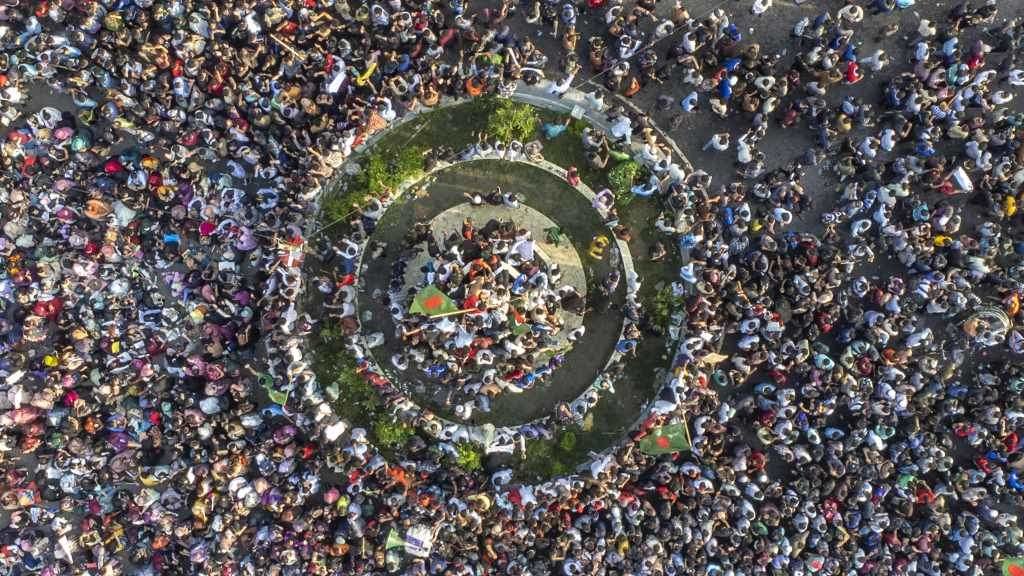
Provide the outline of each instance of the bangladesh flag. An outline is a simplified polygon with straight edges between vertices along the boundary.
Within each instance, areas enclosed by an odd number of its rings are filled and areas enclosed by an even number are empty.
[[[1024,557],[1016,557],[1014,558],[1007,558],[1002,561],[1002,576],[1024,576]]]
[[[431,284],[422,289],[415,297],[411,306],[409,312],[415,314],[422,314],[428,316],[436,316],[459,311],[459,307],[454,301],[435,286]]]
[[[653,429],[650,433],[639,441],[639,449],[643,452],[650,455],[657,455],[690,450],[689,434],[684,422],[665,426]]]
[[[532,328],[530,324],[526,323],[525,317],[517,310],[513,310],[509,322],[511,331],[514,335],[518,336],[532,331]]]

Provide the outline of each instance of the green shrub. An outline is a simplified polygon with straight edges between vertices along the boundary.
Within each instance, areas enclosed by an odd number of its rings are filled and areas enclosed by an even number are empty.
[[[352,218],[355,214],[357,209],[367,203],[371,194],[368,188],[367,174],[364,172],[350,178],[342,184],[324,193],[321,203],[322,220],[325,224]]]
[[[424,150],[419,147],[412,146],[403,148],[398,154],[381,151],[371,154],[367,162],[366,175],[367,188],[370,194],[377,195],[392,190],[405,181],[420,176],[423,172],[423,158]]]
[[[550,463],[549,474],[552,477],[557,477],[567,475],[572,471],[568,464],[559,460],[554,460]]]
[[[414,429],[404,422],[390,418],[380,418],[375,422],[373,432],[378,446],[385,449],[395,449],[403,447],[415,433]]]
[[[322,217],[324,224],[331,223],[353,217],[357,208],[363,206],[374,196],[379,196],[394,189],[407,180],[417,178],[423,174],[423,162],[424,148],[417,146],[409,146],[396,153],[385,150],[375,151],[366,158],[364,171],[324,194],[321,204]]]
[[[616,203],[620,206],[626,206],[632,201],[633,196],[630,190],[641,172],[641,166],[636,162],[632,160],[627,160],[619,163],[610,170],[608,174],[608,178],[609,186],[616,198]]]
[[[564,431],[564,432],[558,442],[559,449],[564,452],[568,453],[572,453],[576,445],[576,435],[570,431]]]
[[[370,154],[366,164],[366,175],[368,191],[372,194],[379,194],[387,187],[390,180],[390,176],[388,166],[388,160],[382,152],[376,152]]]
[[[344,219],[352,212],[353,208],[345,195],[332,195],[326,195],[321,205],[324,222],[332,222]]]
[[[554,449],[554,443],[550,440],[541,438],[527,440],[525,450],[525,456],[522,462],[522,470],[528,475],[530,480],[535,480],[544,479],[550,476],[552,456]]]
[[[667,285],[657,292],[645,307],[649,312],[652,322],[664,329],[668,328],[672,315],[682,306],[684,301],[682,297],[674,296],[671,285]]]
[[[378,393],[357,371],[356,359],[344,347],[344,336],[340,328],[333,324],[328,324],[321,327],[313,356],[313,370],[319,381],[323,383],[327,396],[333,399],[333,405],[337,414],[341,417],[358,426],[371,427],[377,415],[381,413],[383,405]]]
[[[480,451],[474,444],[467,442],[460,442],[454,446],[457,452],[456,459],[456,464],[465,471],[472,472],[482,470],[482,455]]]
[[[504,141],[515,140],[525,142],[533,137],[538,123],[538,118],[536,110],[531,105],[518,103],[508,100],[500,100],[488,120],[487,133]]]

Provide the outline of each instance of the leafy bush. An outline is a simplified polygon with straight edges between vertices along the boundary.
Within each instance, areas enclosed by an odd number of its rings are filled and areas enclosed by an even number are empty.
[[[378,447],[386,449],[395,449],[403,447],[407,442],[415,433],[414,429],[406,423],[389,418],[380,418],[375,422],[373,431]]]
[[[538,118],[536,110],[531,105],[518,103],[508,100],[500,100],[488,120],[487,133],[504,141],[515,140],[525,142],[533,137],[538,123]]]
[[[383,407],[379,394],[357,371],[356,359],[344,348],[344,335],[336,325],[326,325],[321,328],[313,357],[313,369],[319,381],[323,383],[329,397],[335,397],[333,405],[337,414],[344,419],[359,426],[370,427]]]
[[[366,169],[367,187],[371,195],[377,195],[394,189],[404,181],[420,176],[423,172],[423,149],[418,147],[404,147],[398,154],[381,152],[372,154],[368,160]]]
[[[390,180],[387,158],[380,152],[371,153],[367,161],[365,170],[366,178],[366,183],[368,190],[371,194],[378,194],[382,192],[388,184]]]
[[[620,206],[626,206],[633,198],[631,188],[637,179],[641,172],[641,165],[632,160],[627,160],[619,163],[610,170],[608,174],[608,178],[609,186],[616,198],[616,203]]]
[[[423,162],[424,148],[409,145],[396,154],[385,150],[372,152],[366,159],[364,172],[350,178],[341,185],[325,194],[320,204],[324,222],[328,223],[350,218],[355,214],[356,208],[365,205],[372,196],[378,196],[395,188],[407,180],[417,178],[423,174]]]
[[[482,470],[482,455],[480,451],[474,444],[467,442],[460,442],[454,446],[457,452],[456,459],[456,464],[465,471],[472,472]]]
[[[572,453],[576,445],[576,435],[570,431],[564,431],[564,432],[558,442],[559,449],[567,453]]]
[[[334,222],[349,218],[354,214],[355,208],[354,204],[359,205],[354,194],[342,193],[326,194],[320,208],[325,222]]]
[[[681,296],[674,296],[671,285],[667,285],[657,292],[653,297],[651,302],[645,306],[651,317],[652,323],[664,329],[668,328],[672,315],[682,306],[684,301]]]
[[[551,477],[556,477],[568,475],[572,471],[568,464],[562,461],[558,460],[553,460],[550,465],[549,473]]]

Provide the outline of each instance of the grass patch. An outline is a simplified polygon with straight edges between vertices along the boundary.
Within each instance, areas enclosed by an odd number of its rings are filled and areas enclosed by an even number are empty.
[[[588,457],[587,452],[579,449],[579,436],[588,435],[579,428],[560,428],[551,439],[540,438],[528,440],[526,444],[526,457],[520,461],[519,474],[536,481],[569,474]]]
[[[589,124],[583,120],[571,119],[566,131],[552,140],[542,140],[544,146],[543,153],[544,157],[553,163],[563,167],[576,165],[580,179],[596,192],[607,186],[607,171],[594,169],[587,163],[582,144],[582,136],[584,128]],[[540,109],[538,115],[541,123],[561,123],[565,121],[566,115]]]
[[[490,117],[497,105],[494,98],[479,98],[458,105],[421,113],[397,129],[387,133],[369,147],[358,152],[353,158],[363,169],[356,175],[339,173],[321,199],[321,222],[325,224],[346,220],[355,213],[355,209],[364,205],[373,197],[380,196],[408,179],[418,177],[423,171],[423,157],[426,151],[445,145],[458,151],[476,140],[475,133],[486,129]],[[346,232],[346,226],[340,226],[337,232]]]
[[[344,336],[340,328],[332,325],[326,325],[321,328],[314,349],[313,369],[329,397],[337,400],[333,404],[336,413],[354,425],[373,430],[376,417],[383,411],[383,404],[376,390],[359,375],[355,358],[344,347]]]
[[[458,150],[477,140],[474,133],[486,129],[491,114],[497,106],[497,99],[492,97],[474,99],[464,103],[419,114],[413,119],[404,124],[400,129],[392,131],[382,137],[372,146],[371,150],[388,151],[399,151],[411,146],[426,149],[445,146]]]
[[[331,401],[335,413],[354,427],[361,427],[367,430],[373,443],[385,454],[393,455],[399,452],[416,433],[413,427],[396,419],[386,408],[377,391],[358,373],[356,360],[344,347],[344,336],[338,326],[326,325],[321,328],[314,349],[313,369],[324,386],[327,398]]]

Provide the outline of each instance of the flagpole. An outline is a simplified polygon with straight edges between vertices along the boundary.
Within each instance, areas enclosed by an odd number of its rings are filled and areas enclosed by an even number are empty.
[[[684,433],[685,431],[687,445],[692,452],[693,446],[690,434],[687,415],[686,411],[684,409],[683,413],[682,418]]]

